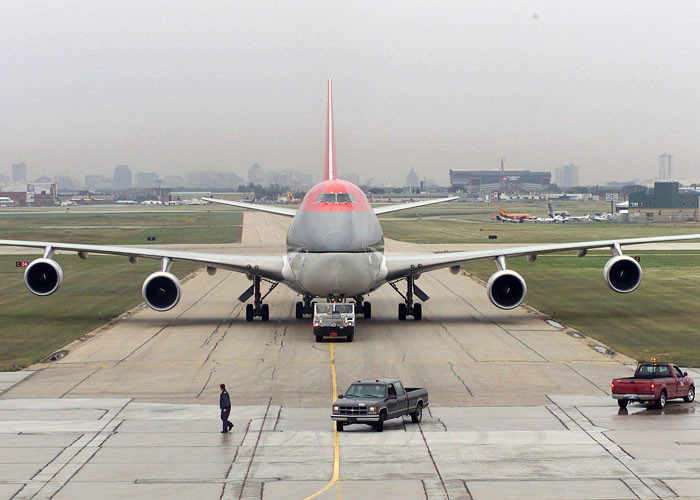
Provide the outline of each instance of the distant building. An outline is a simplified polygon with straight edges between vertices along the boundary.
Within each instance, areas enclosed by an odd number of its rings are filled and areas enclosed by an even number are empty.
[[[163,180],[162,187],[167,188],[184,187],[185,183],[183,177],[176,175],[166,175]]]
[[[56,184],[52,183],[6,183],[0,185],[0,196],[11,198],[14,202],[14,206],[22,207],[29,206],[52,206],[56,204],[57,195]]]
[[[341,178],[356,185],[359,185],[360,181],[359,175],[350,173],[346,174],[341,174]]]
[[[516,192],[543,192],[551,182],[551,172],[520,170],[505,170],[501,176],[501,170],[450,170],[449,172],[451,187],[456,190],[463,190],[470,193],[489,193],[500,191],[511,193]]]
[[[118,190],[129,190],[132,186],[132,173],[130,167],[127,165],[117,165],[114,171],[113,180],[114,188]]]
[[[27,183],[27,165],[23,162],[21,163],[12,165],[12,183]]]
[[[243,179],[234,173],[219,172],[213,171],[200,171],[196,172],[185,172],[184,184],[180,185],[189,188],[216,189],[237,189],[243,183]]]
[[[36,183],[43,184],[47,184],[45,183],[51,184],[53,181],[54,180],[50,177],[45,175],[39,176],[41,177],[36,178],[34,182]]]
[[[679,182],[655,182],[653,189],[631,193],[629,197],[629,203],[628,218],[629,222],[661,222],[698,221],[698,211],[700,204],[700,195],[696,192],[679,192]]]
[[[142,189],[150,188],[154,188],[158,186],[159,177],[157,173],[153,172],[139,172],[136,177],[136,187]]]
[[[110,183],[104,175],[100,174],[88,174],[84,176],[84,184],[86,189],[91,190],[104,190],[105,188],[109,188]]]
[[[266,185],[265,175],[263,169],[257,164],[253,164],[250,168],[248,172],[248,182],[254,184]]]
[[[68,176],[57,176],[54,178],[58,191],[71,191],[75,189],[75,186],[72,179]]]
[[[555,172],[555,182],[558,187],[568,187],[579,186],[579,166],[572,164],[556,167]]]
[[[420,183],[420,180],[418,174],[416,173],[414,168],[411,168],[411,170],[409,174],[408,174],[406,178],[406,182],[405,186],[410,187],[419,187]]]

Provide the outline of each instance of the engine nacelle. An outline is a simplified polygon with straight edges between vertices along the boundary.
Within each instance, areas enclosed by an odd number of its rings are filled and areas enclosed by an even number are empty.
[[[142,295],[147,305],[152,309],[162,312],[170,310],[178,304],[181,296],[181,287],[178,278],[174,275],[168,272],[155,272],[146,278],[142,287]]]
[[[527,292],[527,287],[525,281],[520,274],[511,270],[501,270],[494,273],[489,279],[487,285],[488,296],[491,302],[496,306],[502,309],[512,309],[520,305],[523,301]]]
[[[611,258],[605,265],[603,272],[606,284],[613,290],[619,293],[628,293],[633,291],[639,286],[642,276],[642,268],[636,260],[628,256],[622,255]]]
[[[63,271],[59,264],[54,260],[45,258],[40,258],[31,262],[25,271],[24,276],[25,283],[29,291],[39,296],[45,296],[54,293],[59,287],[63,279]]]

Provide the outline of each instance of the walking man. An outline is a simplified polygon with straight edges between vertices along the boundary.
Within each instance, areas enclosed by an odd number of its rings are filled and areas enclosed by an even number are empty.
[[[231,409],[231,403],[229,395],[225,388],[225,384],[221,383],[220,386],[221,393],[220,396],[220,403],[221,417],[223,428],[222,433],[228,433],[235,425],[228,420],[230,415]]]

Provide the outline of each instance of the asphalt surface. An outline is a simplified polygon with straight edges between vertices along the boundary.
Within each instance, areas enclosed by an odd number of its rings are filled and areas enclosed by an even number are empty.
[[[235,299],[251,283],[238,273],[197,274],[183,284],[183,301],[172,311],[160,314],[140,306],[66,348],[68,354],[58,361],[0,377],[0,498],[154,498],[302,498],[326,488],[317,498],[691,498],[700,496],[700,413],[695,404],[671,403],[664,412],[633,404],[623,416],[609,395],[609,380],[632,371],[632,361],[620,355],[602,353],[604,346],[525,307],[503,312],[489,304],[483,285],[465,276],[442,271],[422,275],[417,284],[433,298],[424,304],[424,321],[397,321],[398,296],[388,285],[372,295],[373,318],[359,320],[354,343],[315,343],[309,322],[294,319],[295,294],[281,285],[269,295],[271,321],[245,323],[244,305]],[[358,378],[399,376],[407,386],[428,387],[431,405],[420,426],[407,419],[388,422],[382,435],[359,425],[335,436],[329,416],[333,394]],[[245,213],[242,244],[219,247],[221,252],[282,253],[289,219],[258,213]],[[218,415],[218,385],[226,382],[233,402],[234,432],[221,436]],[[434,251],[442,246],[420,246],[388,241],[387,252]]]

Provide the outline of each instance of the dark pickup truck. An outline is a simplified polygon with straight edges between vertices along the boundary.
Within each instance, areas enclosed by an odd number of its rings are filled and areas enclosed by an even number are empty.
[[[333,403],[331,419],[336,422],[337,431],[343,431],[345,425],[361,423],[372,426],[376,432],[383,432],[384,421],[407,415],[411,416],[412,422],[417,423],[421,422],[423,409],[429,405],[427,388],[404,388],[401,382],[397,379],[377,379],[373,380],[360,380],[350,386],[345,394],[339,395],[337,401]]]
[[[626,408],[629,401],[654,402],[658,408],[663,409],[668,399],[683,398],[685,402],[693,402],[695,395],[695,388],[693,379],[689,377],[686,372],[682,372],[677,366],[670,363],[648,362],[643,362],[638,365],[633,377],[613,379],[611,385],[612,397],[617,400],[620,408]]]

